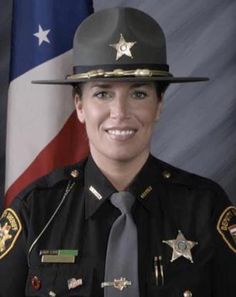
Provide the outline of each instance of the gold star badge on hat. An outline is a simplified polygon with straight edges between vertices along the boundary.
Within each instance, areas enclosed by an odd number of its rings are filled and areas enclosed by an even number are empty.
[[[129,56],[127,57],[133,58],[131,51],[130,51],[132,47],[133,47],[136,42],[137,41],[131,42],[126,42],[126,41],[121,33],[120,36],[120,41],[119,39],[118,43],[108,45],[116,49],[117,52],[116,59],[117,60],[123,56],[124,55]]]
[[[186,239],[180,230],[178,232],[177,238],[172,240],[163,240],[162,242],[167,244],[168,245],[173,249],[171,262],[175,261],[178,258],[182,256],[187,259],[192,263],[193,263],[192,254],[191,255],[191,250],[194,246],[198,244],[197,242],[186,240]]]

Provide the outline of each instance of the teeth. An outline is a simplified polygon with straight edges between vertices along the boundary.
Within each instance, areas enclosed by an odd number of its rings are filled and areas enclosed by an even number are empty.
[[[132,135],[134,132],[134,130],[108,130],[108,133],[114,135],[119,135],[117,136],[121,135],[124,136],[128,135]]]

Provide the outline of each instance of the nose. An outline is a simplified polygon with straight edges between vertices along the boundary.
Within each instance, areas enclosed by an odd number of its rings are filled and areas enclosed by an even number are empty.
[[[127,98],[123,96],[118,96],[120,97],[116,97],[111,103],[110,110],[110,114],[111,118],[119,119],[123,119],[131,117],[130,116],[130,109],[129,104]]]

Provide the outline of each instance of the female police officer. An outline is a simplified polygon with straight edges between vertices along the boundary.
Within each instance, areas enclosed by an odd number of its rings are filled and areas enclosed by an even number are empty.
[[[75,104],[79,121],[85,124],[90,148],[90,156],[80,163],[53,172],[27,188],[2,215],[0,225],[0,296],[89,296],[93,297],[110,296],[168,296],[235,297],[236,241],[235,237],[236,211],[220,187],[213,182],[173,167],[150,155],[150,141],[154,125],[160,116],[164,91],[169,83],[199,81],[205,78],[174,77],[169,71],[166,59],[165,37],[160,27],[152,18],[140,11],[130,8],[115,8],[98,12],[86,19],[77,30],[74,40],[74,73],[63,80],[43,81],[38,83],[70,84],[74,86]]]

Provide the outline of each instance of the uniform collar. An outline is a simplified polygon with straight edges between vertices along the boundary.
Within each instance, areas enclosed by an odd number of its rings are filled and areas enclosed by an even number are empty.
[[[116,190],[106,177],[105,177],[101,171],[97,166],[91,156],[89,156],[85,167],[85,217],[86,219],[94,214],[99,207],[110,197],[112,193],[116,192]]]
[[[131,192],[146,209],[150,212],[156,215],[158,213],[156,209],[160,207],[159,205],[161,192],[162,175],[160,165],[157,159],[150,155],[149,155],[148,159],[127,190]]]
[[[160,206],[159,204],[162,193],[162,183],[165,178],[163,175],[163,169],[158,159],[157,159],[150,154],[146,162],[131,184],[126,190],[132,193],[137,199],[147,210],[156,215],[158,213],[157,210]],[[113,193],[117,191],[96,165],[91,156],[90,156],[85,167],[85,217],[86,219],[94,214],[97,210]]]

